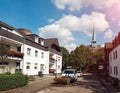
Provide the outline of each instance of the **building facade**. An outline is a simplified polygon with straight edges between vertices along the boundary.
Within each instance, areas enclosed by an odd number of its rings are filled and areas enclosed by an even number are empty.
[[[113,47],[110,52],[109,55],[109,70],[110,72],[109,73],[112,78],[118,78],[116,79],[120,80],[120,34],[119,32],[118,36],[116,36],[114,40],[112,42]]]
[[[105,72],[105,76],[106,80],[109,80],[109,54],[111,51],[113,47],[113,46],[112,42],[106,42],[105,45],[104,49],[105,57],[105,66],[104,64]]]
[[[14,73],[19,70],[23,72],[24,74],[31,75],[38,75],[38,72],[41,71],[44,73],[42,74],[49,74],[51,71],[52,69],[52,73],[61,73],[62,65],[62,54],[60,48],[59,43],[57,39],[58,38],[44,39],[35,34],[32,34],[31,31],[30,31],[26,29],[17,29],[5,23],[1,22],[0,23],[0,42],[1,44],[9,47],[9,49],[7,53],[7,60],[4,61],[6,62],[1,62],[0,60],[0,73],[4,73],[10,71],[8,72]]]
[[[108,62],[109,71],[109,75],[111,79],[111,83],[114,85],[116,85],[120,87],[119,83],[120,85],[120,31],[118,34],[114,39],[114,40],[111,41],[113,42],[107,42],[105,45],[106,49],[105,47],[105,57],[107,64]]]

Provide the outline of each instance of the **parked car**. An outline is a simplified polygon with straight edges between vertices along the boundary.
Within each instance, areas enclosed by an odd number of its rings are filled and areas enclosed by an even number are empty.
[[[83,76],[83,75],[82,71],[77,71],[77,77],[79,77]]]
[[[49,73],[55,73],[56,70],[54,69],[49,69]]]
[[[65,69],[64,71],[63,69],[62,77],[65,77],[70,78],[70,82],[75,82],[77,79],[76,69]]]

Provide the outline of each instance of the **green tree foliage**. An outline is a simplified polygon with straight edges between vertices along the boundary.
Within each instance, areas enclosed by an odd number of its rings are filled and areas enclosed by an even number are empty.
[[[105,59],[104,48],[100,48],[100,49],[95,50],[93,53],[94,56],[93,56],[95,59],[97,63],[101,63],[105,62]]]
[[[92,59],[91,60],[92,56],[92,53],[90,49],[86,46],[85,45],[81,45],[74,50],[74,54],[76,58],[76,63],[75,64],[80,67],[86,67],[84,66],[89,65]]]
[[[2,62],[6,61],[7,57],[8,57],[7,54],[7,53],[9,49],[6,45],[0,43],[0,62]]]
[[[73,68],[77,67],[78,64],[77,63],[76,56],[74,51],[73,50],[70,54],[69,59],[69,66],[72,66]]]
[[[94,66],[92,67],[97,66],[95,65],[101,63],[99,62],[104,62],[105,61],[104,54],[104,48],[97,49],[93,50],[88,47],[84,45],[81,45],[78,47],[69,54],[68,50],[66,48],[62,47],[61,48],[63,56],[63,67],[66,66],[64,67],[71,66],[73,68],[88,68],[90,66]]]
[[[62,47],[61,46],[62,56],[62,64],[63,68],[68,66],[69,64],[69,52],[66,48]]]

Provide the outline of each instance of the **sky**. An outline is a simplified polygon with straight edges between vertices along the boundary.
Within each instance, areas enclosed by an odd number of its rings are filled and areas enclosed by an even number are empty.
[[[66,47],[69,51],[73,50],[78,46],[82,44],[86,45],[90,45],[91,43],[91,38],[93,31],[93,26],[96,34],[96,38],[97,44],[103,45],[106,42],[111,42],[117,35],[120,30],[120,0],[0,0],[0,21],[2,21],[16,28],[25,28],[31,30],[33,34],[38,34],[40,37],[45,38],[58,38],[58,40],[60,44],[60,46]]]

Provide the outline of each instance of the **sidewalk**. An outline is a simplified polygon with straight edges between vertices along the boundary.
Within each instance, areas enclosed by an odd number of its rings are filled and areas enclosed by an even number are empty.
[[[47,75],[47,76],[42,77],[44,78],[40,78],[36,77],[36,80],[32,82],[29,82],[26,86],[19,88],[13,89],[6,91],[1,91],[0,93],[34,93],[42,89],[50,86],[50,85],[53,81],[53,78],[56,76],[52,76]]]
[[[119,90],[114,86],[111,85],[111,84],[100,77],[98,76],[99,81],[100,80],[104,87],[106,87],[106,89],[107,89],[109,93],[120,93],[120,92],[116,91]]]

